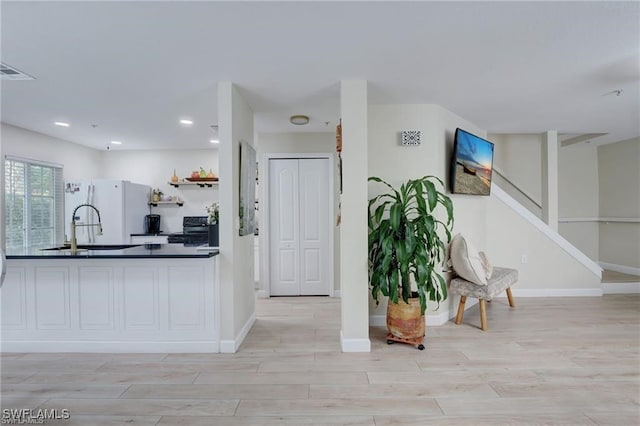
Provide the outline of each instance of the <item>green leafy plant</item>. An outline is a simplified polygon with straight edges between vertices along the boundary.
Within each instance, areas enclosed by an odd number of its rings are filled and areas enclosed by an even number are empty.
[[[439,265],[444,261],[445,243],[450,243],[453,224],[453,205],[450,198],[437,188],[443,186],[443,181],[433,175],[406,181],[397,189],[378,177],[370,177],[369,180],[386,185],[387,191],[369,200],[368,215],[369,238],[368,247],[370,288],[373,299],[379,304],[380,294],[388,297],[391,303],[398,303],[399,297],[407,303],[416,292],[420,300],[422,315],[426,309],[427,298],[438,303],[446,299],[447,295],[446,283],[440,272]],[[442,221],[434,213],[439,205],[443,207],[446,222]]]

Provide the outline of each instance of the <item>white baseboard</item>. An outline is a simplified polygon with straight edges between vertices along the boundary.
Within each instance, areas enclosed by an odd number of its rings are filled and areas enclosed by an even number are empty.
[[[512,287],[512,292],[514,297],[529,297],[533,298],[552,297],[598,297],[603,295],[603,292],[601,288],[576,288],[574,289],[570,288],[562,289],[564,288],[552,289],[516,289]],[[502,293],[494,298],[507,298],[506,293]]]
[[[603,294],[640,294],[640,282],[625,282],[623,283],[602,283]]]
[[[437,312],[427,313],[426,318],[426,326],[439,326],[444,324],[449,321],[451,317],[449,311],[440,310]]]
[[[157,342],[99,341],[3,341],[0,349],[3,352],[45,352],[58,353],[67,352],[90,353],[217,353],[218,349],[218,342],[212,341]]]
[[[344,338],[342,330],[340,332],[340,336],[342,352],[371,352],[371,343],[369,338],[364,338],[352,339]]]
[[[381,327],[386,326],[386,315],[370,315],[369,318],[369,324],[370,326]]]
[[[631,267],[627,266],[614,264],[605,262],[598,262],[602,268],[617,272],[634,275],[640,275],[640,268]]]
[[[334,290],[333,293],[333,297],[336,298],[341,298],[341,290]]]
[[[256,297],[260,299],[264,299],[268,298],[268,297],[265,290],[256,290],[255,295],[256,293]]]
[[[247,321],[239,333],[234,340],[221,340],[220,345],[220,353],[233,353],[237,352],[237,351],[249,332],[256,320],[255,311]]]

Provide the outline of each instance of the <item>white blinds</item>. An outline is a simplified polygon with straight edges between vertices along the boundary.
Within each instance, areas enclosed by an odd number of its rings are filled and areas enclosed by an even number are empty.
[[[64,203],[62,166],[18,158],[6,157],[5,162],[5,208],[6,248],[22,248],[32,246],[51,246],[63,241],[64,237]]]

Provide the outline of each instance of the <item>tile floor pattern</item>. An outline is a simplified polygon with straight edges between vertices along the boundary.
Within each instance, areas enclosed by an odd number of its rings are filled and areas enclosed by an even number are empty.
[[[52,425],[322,425],[640,425],[640,295],[609,295],[589,298],[516,298],[516,309],[510,310],[505,299],[495,299],[487,308],[489,331],[480,331],[478,305],[468,309],[462,325],[448,324],[427,329],[426,349],[422,352],[403,344],[386,345],[383,328],[371,327],[372,353],[340,353],[340,300],[325,298],[275,298],[257,301],[257,322],[237,354],[77,354],[3,353],[1,358],[2,378],[2,408],[44,408],[69,410],[70,419],[47,421]]]

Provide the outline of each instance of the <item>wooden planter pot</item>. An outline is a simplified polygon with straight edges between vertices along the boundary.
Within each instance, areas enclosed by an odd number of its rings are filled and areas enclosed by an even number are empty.
[[[420,302],[418,298],[410,298],[408,304],[401,300],[396,304],[389,302],[387,309],[387,319],[386,317],[388,331],[387,338],[387,343],[390,344],[397,342],[412,344],[420,350],[424,350],[423,340],[425,333],[425,317],[421,313]]]

